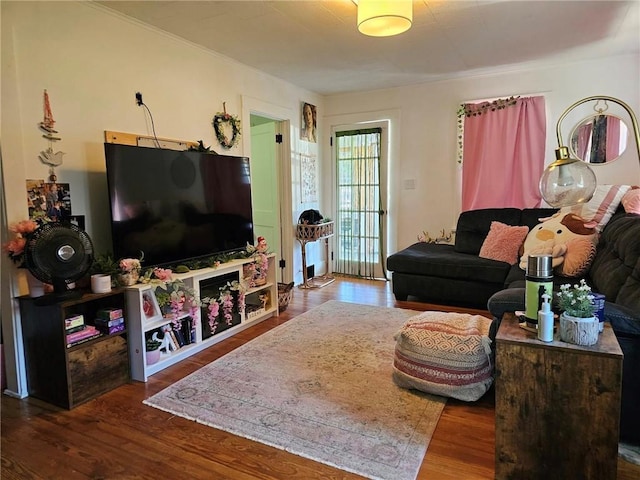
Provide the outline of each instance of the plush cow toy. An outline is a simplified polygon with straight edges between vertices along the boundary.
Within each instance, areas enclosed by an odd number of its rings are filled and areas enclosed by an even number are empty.
[[[548,254],[552,256],[552,265],[557,274],[567,277],[576,277],[582,275],[588,268],[594,256],[598,239],[595,222],[587,222],[581,217],[572,213],[563,213],[559,212],[548,218],[540,219],[541,223],[532,229],[526,237],[523,247],[523,254],[519,265],[521,269],[526,270],[529,254]]]

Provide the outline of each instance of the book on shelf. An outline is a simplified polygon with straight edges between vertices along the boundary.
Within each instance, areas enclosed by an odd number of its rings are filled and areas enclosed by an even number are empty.
[[[66,335],[66,339],[67,347],[70,347],[98,337],[102,335],[100,331],[93,326],[89,325],[86,325],[85,328],[79,331],[72,333]]]
[[[83,314],[80,314],[66,318],[65,319],[65,328],[67,331],[67,333],[72,333],[68,330],[73,329],[78,330],[85,326]]]
[[[195,342],[194,333],[195,335],[195,330],[192,329],[193,322],[191,317],[186,317],[181,323],[181,331],[185,346]]]
[[[123,317],[123,312],[121,308],[106,308],[98,310],[97,315],[98,318],[106,320],[112,320],[117,319]]]
[[[177,337],[176,332],[174,329],[171,329],[168,333],[170,336],[176,351],[179,347],[180,349],[183,345],[185,345],[180,343]]]
[[[65,329],[65,333],[68,334],[74,333],[84,329],[85,327],[85,325],[83,323],[82,325],[78,325],[74,327],[68,328]]]
[[[119,325],[124,324],[124,317],[108,320],[100,318],[95,318],[94,322],[96,326],[109,327],[113,327]]]
[[[122,323],[116,324],[112,326],[100,325],[96,325],[96,327],[100,332],[104,334],[111,335],[122,332],[125,330],[125,325],[122,321]]]
[[[183,328],[178,328],[180,329],[176,329],[172,330],[177,342],[180,347],[184,346],[186,344],[182,329]]]

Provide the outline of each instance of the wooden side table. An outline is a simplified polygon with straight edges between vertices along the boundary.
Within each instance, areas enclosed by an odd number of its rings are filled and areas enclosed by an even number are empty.
[[[560,342],[557,332],[553,342],[546,343],[538,340],[536,335],[519,327],[518,321],[514,314],[508,313],[503,318],[496,337],[496,382],[495,386],[496,436],[496,479],[595,479],[599,480],[616,479],[623,355],[614,333],[607,323],[596,345],[586,347]]]

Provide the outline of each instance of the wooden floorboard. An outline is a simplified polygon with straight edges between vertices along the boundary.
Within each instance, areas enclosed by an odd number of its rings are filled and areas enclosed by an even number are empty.
[[[320,289],[306,290],[295,288],[292,304],[278,317],[269,319],[152,376],[147,383],[131,382],[70,411],[61,410],[34,399],[20,400],[2,395],[1,452],[1,479],[205,479],[209,480],[356,479],[361,477],[255,442],[169,414],[142,404],[144,399],[263,333],[328,300],[333,300],[417,310],[448,310],[444,307],[414,301],[395,302],[389,282],[340,279]],[[440,419],[418,476],[419,480],[494,479],[495,416],[493,389],[480,400],[471,404],[449,399]],[[619,459],[618,480],[640,479],[640,468]],[[467,309],[452,310],[489,315],[487,312]]]

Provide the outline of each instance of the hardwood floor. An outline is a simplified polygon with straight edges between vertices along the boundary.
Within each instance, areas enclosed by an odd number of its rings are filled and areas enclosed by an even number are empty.
[[[1,479],[224,479],[236,480],[325,479],[355,479],[361,477],[157,410],[141,404],[144,399],[259,335],[309,309],[331,299],[367,304],[423,310],[445,308],[417,302],[395,302],[390,283],[339,279],[332,284],[317,290],[295,289],[292,304],[278,317],[269,319],[186,360],[151,377],[148,383],[132,382],[70,411],[61,410],[34,399],[19,400],[2,395],[1,456]],[[494,448],[495,442],[493,389],[480,400],[472,404],[449,399],[439,422],[418,476],[420,480],[494,479]],[[640,479],[640,467],[619,460],[618,480]],[[457,309],[473,313],[488,314],[481,311]],[[568,448],[564,445],[549,448]]]

